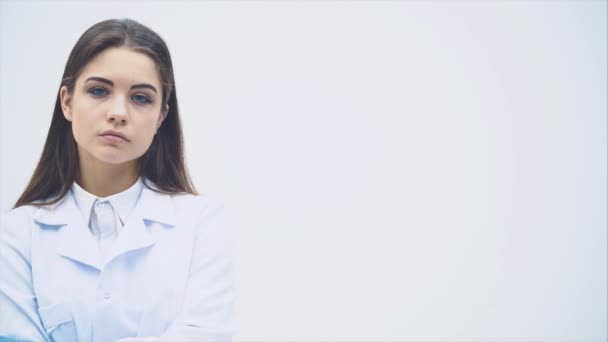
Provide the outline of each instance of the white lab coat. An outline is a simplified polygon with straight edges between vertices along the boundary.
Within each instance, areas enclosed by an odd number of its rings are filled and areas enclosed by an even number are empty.
[[[136,341],[230,341],[236,330],[234,307],[235,297],[232,229],[222,201],[206,196],[159,194],[144,187],[139,201],[112,247],[108,261],[104,265],[98,248],[70,192],[58,204],[40,208],[28,205],[14,209],[3,215],[0,227],[0,339],[35,341],[93,341],[97,342]]]

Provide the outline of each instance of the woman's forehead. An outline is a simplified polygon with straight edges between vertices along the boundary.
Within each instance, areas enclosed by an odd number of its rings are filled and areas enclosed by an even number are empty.
[[[119,48],[109,48],[103,51],[90,61],[84,68],[79,78],[81,83],[92,77],[100,77],[111,80],[115,86],[142,83],[150,83],[159,86],[161,82],[158,68],[154,60],[148,56],[142,53],[134,51],[128,48],[123,47]]]

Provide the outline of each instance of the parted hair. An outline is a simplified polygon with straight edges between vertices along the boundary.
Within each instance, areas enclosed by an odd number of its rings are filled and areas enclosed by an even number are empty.
[[[67,61],[59,89],[65,85],[69,94],[73,94],[77,79],[86,65],[101,52],[110,47],[127,47],[137,52],[145,54],[155,61],[162,83],[162,95],[161,110],[169,106],[169,112],[155,135],[149,148],[137,161],[137,169],[140,176],[155,183],[157,190],[145,185],[152,190],[168,194],[183,193],[197,194],[187,170],[184,158],[183,139],[172,63],[170,53],[164,40],[154,31],[133,19],[123,18],[102,21],[92,26],[83,33],[74,46]],[[44,205],[56,203],[66,195],[79,173],[79,161],[77,145],[73,135],[71,124],[63,115],[58,91],[53,115],[47,137],[40,159],[26,188],[16,203],[14,208],[29,204],[36,205]]]

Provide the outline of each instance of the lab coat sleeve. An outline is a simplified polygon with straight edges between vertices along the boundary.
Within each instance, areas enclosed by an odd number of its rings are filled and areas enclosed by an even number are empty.
[[[31,230],[33,224],[25,208],[20,208],[1,214],[0,223],[0,341],[50,341],[38,314],[36,297],[33,288],[31,262]]]
[[[192,259],[182,308],[176,319],[162,336],[158,337],[128,338],[121,339],[116,342],[175,341],[210,341],[217,342],[230,341],[236,332],[235,307],[235,271],[233,259],[234,238],[231,221],[223,204],[219,202],[203,212],[195,228],[196,234]]]

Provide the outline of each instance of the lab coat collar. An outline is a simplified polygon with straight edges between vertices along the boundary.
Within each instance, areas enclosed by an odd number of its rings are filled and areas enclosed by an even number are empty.
[[[33,220],[38,223],[40,228],[46,231],[53,231],[53,233],[58,235],[56,239],[52,239],[54,246],[44,246],[53,248],[61,255],[100,270],[102,269],[102,257],[94,239],[88,227],[79,211],[74,198],[72,192],[68,191],[64,197],[58,202],[52,205],[41,206],[33,216]]]
[[[142,208],[141,214],[144,219],[150,220],[166,224],[166,225],[175,227],[176,223],[176,209],[172,200],[172,195],[157,192],[160,190],[157,185],[148,179],[142,178],[144,185],[141,195],[140,203],[139,203]]]
[[[134,183],[134,184],[127,189],[121,192],[105,197],[99,197],[82,188],[75,180],[73,183],[71,189],[78,207],[86,222],[90,224],[91,220],[92,208],[96,201],[108,201],[118,216],[122,225],[126,222],[130,214],[133,210],[138,201],[140,195],[143,188],[143,183],[140,176]]]
[[[135,209],[140,213],[143,219],[159,222],[171,226],[175,226],[176,218],[175,208],[171,200],[171,196],[157,192],[160,188],[148,179],[142,179],[144,183],[140,199]],[[34,221],[51,226],[59,226],[68,224],[73,219],[74,215],[79,213],[73,194],[69,190],[64,197],[55,204],[42,206],[38,210],[33,216]]]
[[[54,229],[60,235],[57,241],[57,252],[61,255],[100,270],[103,268],[103,260],[98,247],[76,204],[73,194],[69,191],[59,202],[52,205],[41,206],[32,219],[40,224],[41,229]],[[174,228],[176,220],[175,209],[171,195],[159,193],[151,189],[159,190],[155,184],[146,180],[140,199],[115,242],[113,244],[107,262],[109,262],[115,257],[133,250],[149,247],[155,244],[155,238],[148,228],[150,221],[162,223],[167,228]]]

